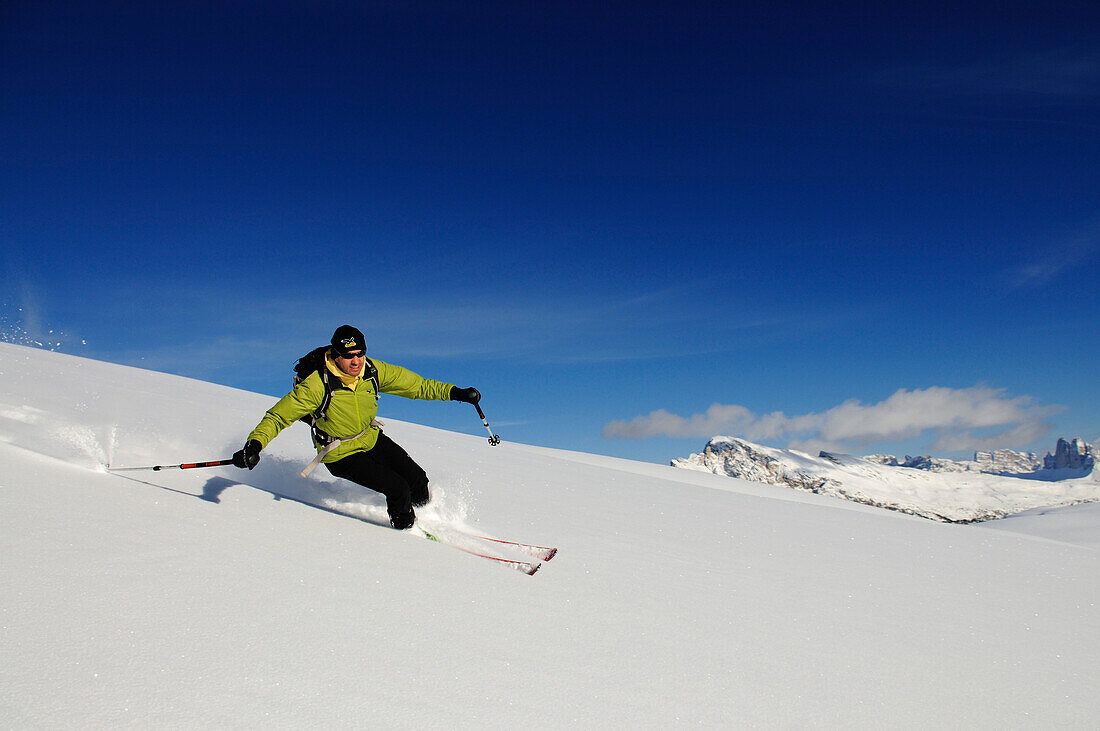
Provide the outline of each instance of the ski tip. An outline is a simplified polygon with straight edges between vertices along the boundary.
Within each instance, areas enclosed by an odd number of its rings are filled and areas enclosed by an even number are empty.
[[[537,564],[527,564],[524,572],[528,575],[534,575],[538,571],[541,566],[541,563]]]
[[[546,562],[552,559],[556,556],[558,549],[556,548],[551,548],[547,553],[544,559]]]

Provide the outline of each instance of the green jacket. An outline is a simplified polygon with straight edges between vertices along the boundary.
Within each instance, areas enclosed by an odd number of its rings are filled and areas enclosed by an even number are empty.
[[[372,449],[377,442],[381,429],[373,423],[378,410],[377,394],[370,379],[356,378],[349,387],[341,384],[334,378],[336,385],[324,419],[317,419],[316,426],[327,434],[337,438],[348,438],[367,430],[362,436],[342,443],[323,458],[324,463],[334,462],[353,453]],[[285,428],[305,416],[313,413],[322,403],[325,388],[318,372],[313,372],[274,405],[247,438],[257,440],[264,448]],[[379,392],[412,399],[431,400],[449,400],[452,384],[426,379],[405,368],[372,359],[377,369]]]

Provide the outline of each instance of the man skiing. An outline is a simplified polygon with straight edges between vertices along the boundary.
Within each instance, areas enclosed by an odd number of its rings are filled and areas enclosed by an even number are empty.
[[[430,499],[427,474],[403,449],[384,434],[375,420],[378,394],[385,393],[413,399],[460,401],[477,405],[481,394],[474,388],[459,388],[454,385],[424,378],[402,367],[366,358],[363,333],[350,325],[341,325],[334,333],[321,363],[271,408],[247,438],[244,447],[233,455],[234,466],[253,469],[260,459],[260,453],[282,430],[300,419],[313,415],[313,438],[319,457],[331,474],[385,495],[391,526],[401,530],[410,529],[415,521],[414,507],[426,505]]]

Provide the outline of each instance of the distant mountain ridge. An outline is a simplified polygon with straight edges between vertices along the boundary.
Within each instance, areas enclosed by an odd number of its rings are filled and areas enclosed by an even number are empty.
[[[766,447],[739,438],[719,436],[710,441],[702,453],[670,461],[673,466],[820,493],[946,522],[973,522],[1000,518],[1029,509],[1100,501],[1100,483],[1093,471],[1094,459],[1092,447],[1081,439],[1059,439],[1054,452],[1041,459],[1034,453],[1003,449],[976,453],[973,460],[938,459],[926,455],[901,459],[888,455],[858,457],[821,451],[817,457],[793,450]]]
[[[1059,438],[1054,452],[1040,458],[1035,452],[1023,452],[1007,449],[975,452],[973,460],[967,461],[936,458],[926,455],[914,457],[907,455],[903,461],[891,455],[868,455],[862,459],[889,466],[922,469],[934,472],[977,472],[1002,475],[1032,473],[1042,469],[1092,469],[1094,460],[1091,446],[1079,437],[1069,441]]]
[[[974,459],[967,461],[935,458],[928,455],[914,456],[906,455],[903,460],[891,455],[869,455],[862,458],[886,466],[928,470],[932,472],[977,472],[995,474],[1020,474],[1033,472],[1043,467],[1043,459],[1033,452],[1021,452],[1005,449],[986,452],[975,452]]]

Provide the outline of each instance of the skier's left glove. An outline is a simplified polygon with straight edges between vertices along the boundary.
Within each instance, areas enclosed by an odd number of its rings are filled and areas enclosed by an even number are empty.
[[[450,393],[450,400],[464,402],[476,405],[480,401],[481,395],[477,389],[472,387],[466,388],[461,388],[453,386]]]
[[[239,468],[246,468],[251,470],[257,465],[260,460],[260,453],[262,446],[257,440],[253,439],[246,442],[243,448],[234,454],[232,458],[235,466]]]

